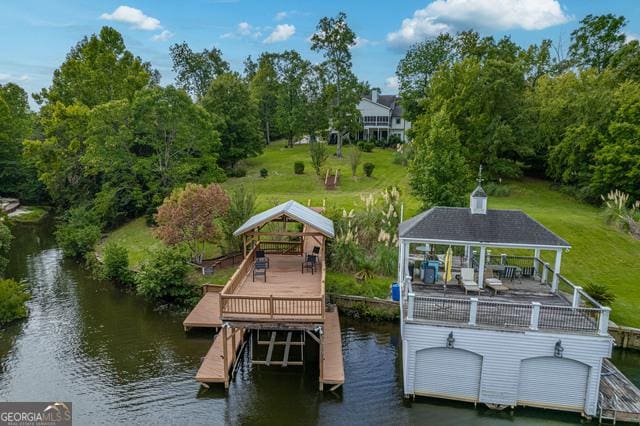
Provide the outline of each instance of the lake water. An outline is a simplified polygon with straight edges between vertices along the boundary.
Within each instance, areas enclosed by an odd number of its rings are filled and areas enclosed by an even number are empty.
[[[317,368],[250,367],[246,355],[228,392],[218,387],[207,390],[197,384],[193,377],[212,340],[213,334],[205,332],[183,333],[181,322],[185,313],[156,309],[144,300],[107,282],[96,281],[80,266],[63,258],[51,233],[51,223],[16,227],[9,269],[9,276],[27,280],[33,294],[29,318],[0,331],[0,401],[72,401],[75,424],[248,424],[252,425],[323,424],[337,425],[378,424],[490,425],[511,424],[579,424],[582,420],[575,414],[519,408],[514,411],[494,412],[481,405],[422,399],[410,404],[402,401],[399,325],[342,319],[346,384],[337,394],[317,391]],[[615,365],[640,384],[640,352],[617,351],[614,358]]]

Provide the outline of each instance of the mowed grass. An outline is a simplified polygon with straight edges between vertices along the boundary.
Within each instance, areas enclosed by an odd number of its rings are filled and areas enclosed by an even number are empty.
[[[518,209],[526,212],[572,244],[571,251],[564,253],[561,273],[578,286],[594,282],[607,284],[618,297],[612,306],[612,319],[621,324],[640,328],[640,242],[605,223],[600,209],[580,202],[568,195],[554,190],[548,182],[528,179],[509,183],[511,195],[507,197],[489,196],[489,208]],[[259,211],[290,199],[296,200],[306,205],[309,199],[313,206],[321,206],[324,199],[328,207],[351,208],[362,204],[359,196],[374,193],[391,186],[396,186],[401,190],[406,219],[419,212],[420,203],[410,194],[406,167],[393,163],[393,150],[376,149],[371,153],[362,153],[362,160],[356,177],[352,177],[347,154],[352,147],[345,147],[343,160],[334,156],[336,146],[329,146],[330,155],[325,168],[340,169],[341,180],[337,190],[324,190],[323,177],[317,177],[310,164],[307,144],[285,149],[283,142],[275,142],[259,157],[242,162],[248,173],[246,177],[229,179],[222,185],[227,189],[242,184],[256,191]],[[137,219],[111,233],[107,241],[115,240],[129,248],[131,264],[136,265],[148,256],[149,250],[160,246],[161,242],[155,238],[143,219]],[[376,167],[371,178],[364,177],[361,165],[371,161]],[[304,161],[306,170],[303,175],[294,175],[294,161]],[[260,168],[267,168],[269,175],[265,178],[260,177]],[[217,247],[211,246],[211,255],[216,254]],[[221,283],[219,279],[209,277],[209,281]],[[542,257],[551,261],[550,254]],[[227,270],[221,277],[230,274]],[[204,277],[197,281],[208,281]]]

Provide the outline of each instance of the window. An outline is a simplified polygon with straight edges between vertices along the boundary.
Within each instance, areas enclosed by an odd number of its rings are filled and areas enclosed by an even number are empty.
[[[396,124],[400,125],[399,124],[401,123],[401,119],[400,118],[396,118]]]

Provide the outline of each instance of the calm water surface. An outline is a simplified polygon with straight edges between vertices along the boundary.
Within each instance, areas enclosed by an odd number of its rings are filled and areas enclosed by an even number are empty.
[[[577,415],[538,410],[517,409],[513,412],[494,412],[482,406],[424,399],[409,405],[403,403],[400,361],[400,342],[398,326],[342,319],[346,383],[339,394],[317,392],[317,368],[251,368],[246,357],[228,393],[218,388],[204,390],[192,379],[214,335],[206,332],[184,334],[181,324],[184,313],[156,309],[140,298],[109,283],[93,280],[81,267],[63,258],[51,234],[51,223],[16,227],[9,273],[13,277],[27,280],[33,294],[29,319],[0,331],[0,401],[73,401],[75,424],[247,424],[254,425],[315,424],[339,425],[376,424],[492,425],[509,424],[577,424],[581,421]],[[615,353],[615,364],[640,384],[640,353],[628,351]]]

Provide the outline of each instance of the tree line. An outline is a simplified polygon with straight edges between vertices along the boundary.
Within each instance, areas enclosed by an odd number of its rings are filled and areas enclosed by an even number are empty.
[[[630,40],[624,35],[625,17],[610,15],[586,16],[571,34],[571,42],[566,52],[548,39],[523,49],[507,37],[497,40],[492,37],[483,37],[473,31],[442,35],[413,45],[399,63],[397,71],[406,118],[413,122],[414,149],[410,163],[410,178],[412,189],[426,207],[437,205],[465,205],[473,177],[481,164],[491,182],[527,175],[547,178],[585,201],[599,203],[602,195],[618,188],[637,199],[640,195],[640,45],[637,40]]]
[[[192,183],[205,184],[223,181],[228,175],[236,175],[238,161],[261,154],[264,146],[276,138],[286,138],[290,146],[303,135],[309,135],[312,142],[326,136],[330,126],[336,130],[339,155],[343,136],[359,127],[356,105],[369,85],[358,81],[352,71],[350,50],[355,44],[355,35],[348,25],[346,14],[340,13],[335,17],[321,19],[311,40],[313,50],[323,54],[325,60],[316,66],[293,50],[277,53],[264,52],[255,60],[248,56],[242,73],[233,71],[218,48],[193,51],[186,42],[171,46],[170,53],[176,78],[173,85],[161,86],[159,72],[150,64],[128,50],[120,33],[111,27],[104,27],[96,34],[83,38],[70,51],[54,73],[51,85],[32,96],[40,107],[38,112],[30,111],[27,92],[15,84],[0,85],[0,194],[16,196],[29,203],[48,203],[70,216],[72,209],[83,210],[75,216],[85,216],[88,211],[101,228],[116,226],[131,218],[145,214],[152,218],[157,208],[173,189]]]

